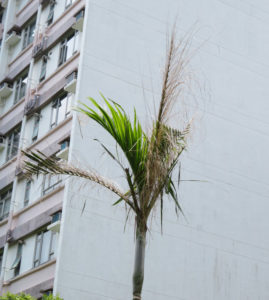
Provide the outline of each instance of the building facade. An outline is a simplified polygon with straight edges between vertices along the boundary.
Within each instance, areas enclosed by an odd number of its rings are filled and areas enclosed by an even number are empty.
[[[100,92],[118,102],[131,113],[134,105],[142,123],[149,126],[154,107],[160,96],[162,68],[165,58],[167,33],[177,18],[177,36],[192,36],[190,69],[197,83],[179,104],[194,118],[195,127],[189,149],[182,162],[181,202],[186,217],[174,217],[174,208],[168,200],[165,206],[163,235],[161,231],[157,211],[151,222],[146,253],[145,280],[143,295],[145,300],[179,299],[190,300],[244,300],[269,299],[269,224],[267,215],[269,184],[266,167],[268,163],[268,75],[269,32],[267,27],[269,7],[267,1],[195,0],[138,0],[126,2],[121,0],[8,0],[1,0],[0,25],[0,79],[0,292],[27,292],[38,298],[49,292],[57,293],[66,300],[77,299],[130,299],[134,246],[134,221],[132,215],[125,225],[125,206],[111,206],[117,200],[108,192],[82,180],[63,177],[40,176],[26,179],[21,169],[23,159],[19,150],[39,150],[48,155],[56,155],[84,168],[93,168],[124,185],[120,172],[92,139],[99,138],[113,151],[114,143],[103,131],[71,109],[78,101],[87,102],[88,95],[100,100]],[[176,114],[175,121],[182,121]]]
[[[60,222],[64,189],[64,181],[59,177],[53,177],[48,176],[34,180],[23,178],[20,166],[21,159],[19,149],[32,149],[36,148],[46,152],[50,155],[60,152],[67,156],[72,122],[71,106],[74,100],[81,41],[85,5],[85,1],[40,1],[2,1],[1,6],[1,86],[0,90],[1,104],[1,151],[0,155],[1,167],[0,238],[1,292],[10,291],[14,292],[25,291],[39,297],[45,292],[52,291],[57,253],[59,234],[59,227],[48,229],[50,223]]]

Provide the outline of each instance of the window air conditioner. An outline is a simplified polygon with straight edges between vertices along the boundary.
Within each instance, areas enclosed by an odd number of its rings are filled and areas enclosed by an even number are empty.
[[[8,36],[6,39],[6,42],[8,46],[13,46],[17,44],[20,40],[21,38],[20,34],[15,31],[12,31]]]
[[[52,224],[48,225],[47,229],[53,232],[59,232],[60,230],[61,220],[62,212],[60,211],[52,215],[52,218],[51,223]]]
[[[0,97],[7,97],[12,93],[13,89],[12,85],[6,82],[4,82],[0,84]]]
[[[86,11],[82,10],[77,14],[75,16],[75,22],[72,26],[72,28],[81,32],[82,32],[83,28],[84,18],[84,14],[85,12]]]
[[[77,78],[77,71],[72,72],[70,75],[69,74],[66,78],[66,84],[64,88],[64,90],[70,93],[71,93],[75,94],[76,90]]]

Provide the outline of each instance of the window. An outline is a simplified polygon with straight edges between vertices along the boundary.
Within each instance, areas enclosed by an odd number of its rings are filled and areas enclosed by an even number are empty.
[[[4,23],[3,22],[4,9],[3,11],[3,9],[0,9],[0,24]]]
[[[43,296],[46,296],[44,295],[48,296],[53,294],[53,290],[51,289],[48,290],[43,292]]]
[[[25,207],[29,204],[30,198],[31,182],[31,180],[27,180],[26,183],[25,187],[24,202],[24,207]]]
[[[62,121],[68,117],[69,114],[70,116],[70,109],[71,101],[70,97],[72,97],[68,94],[63,94],[63,95],[56,99],[52,102],[52,107],[51,118],[50,127],[53,128],[59,124]]]
[[[61,220],[62,216],[62,211],[58,211],[58,212],[52,215],[52,218],[51,223],[54,223]]]
[[[55,1],[53,0],[51,1],[50,2],[49,11],[47,19],[47,25],[48,27],[51,23],[52,24],[54,16]]]
[[[39,81],[40,82],[44,80],[46,76],[47,60],[47,56],[43,56],[42,59],[41,69]]]
[[[76,31],[71,35],[68,37],[67,37],[61,42],[60,49],[59,59],[58,66],[62,65],[62,64],[70,58],[73,54],[77,52],[78,48],[78,32]]]
[[[11,267],[14,271],[14,277],[20,274],[21,261],[22,255],[23,242],[21,241],[20,240],[17,246],[17,252],[16,257]]]
[[[44,176],[43,184],[42,195],[44,195],[50,193],[52,191],[61,183],[62,179],[60,175],[55,175],[47,174],[45,175]]]
[[[7,188],[9,189],[6,189],[2,192],[0,194],[0,221],[8,217],[10,208],[11,200],[12,188]]]
[[[69,138],[65,140],[60,143],[60,145],[61,149],[59,150],[63,150],[69,147],[70,143],[70,138]]]
[[[19,146],[20,131],[20,127],[18,128],[17,128],[10,133],[8,134],[7,139],[7,152],[6,161],[10,160],[12,158],[17,155],[18,150]]]
[[[76,0],[66,0],[65,3],[65,7],[66,9],[72,5],[72,3]]]
[[[28,70],[22,74],[16,81],[15,85],[16,85],[15,93],[14,104],[16,104],[18,102],[25,96],[27,83],[28,77]]]
[[[36,240],[36,244],[35,249],[33,266],[36,267],[46,262],[47,262],[53,258],[55,253],[56,239],[56,234],[50,231],[45,230],[37,234]]]
[[[28,45],[32,43],[34,39],[35,28],[36,24],[36,19],[35,19],[29,23],[28,26],[25,27],[23,31],[23,45],[22,49],[25,49]]]
[[[39,128],[40,118],[40,116],[41,118],[40,113],[35,113],[34,116],[33,134],[32,135],[32,142],[35,142],[37,140],[38,136]]]
[[[0,250],[0,274],[1,276],[1,272],[3,264],[3,250]]]

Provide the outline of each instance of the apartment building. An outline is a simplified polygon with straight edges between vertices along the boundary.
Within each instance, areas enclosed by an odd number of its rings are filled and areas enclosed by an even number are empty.
[[[0,149],[0,200],[0,248],[1,292],[10,291],[16,292],[25,291],[39,298],[43,293],[52,291],[57,253],[64,187],[63,178],[46,176],[35,179],[28,179],[23,176],[20,166],[21,160],[19,149],[38,149],[50,155],[58,153],[63,159],[67,159],[72,120],[71,106],[73,102],[76,89],[77,72],[79,64],[80,48],[85,6],[85,1],[28,1],[1,1],[1,46],[0,59],[1,63],[0,104]]]
[[[141,121],[148,128],[160,94],[162,70],[165,59],[167,33],[177,18],[177,37],[192,36],[190,70],[197,84],[185,97],[182,106],[194,120],[194,130],[188,153],[184,156],[179,190],[185,217],[175,218],[173,203],[166,201],[164,211],[164,226],[162,234],[157,211],[151,222],[147,246],[143,300],[179,299],[183,300],[264,300],[269,299],[269,265],[268,178],[265,167],[268,163],[268,55],[269,51],[268,18],[269,7],[266,1],[216,0],[130,0],[1,0],[0,15],[0,269],[0,294],[9,291],[16,293],[23,291],[39,298],[45,293],[58,293],[66,300],[78,300],[130,299],[134,248],[134,218],[130,215],[127,224],[125,206],[111,206],[117,199],[107,191],[86,181],[72,178],[44,176],[26,178],[21,169],[22,157],[19,150],[39,150],[49,155],[55,155],[83,168],[92,168],[125,186],[120,171],[104,154],[94,139],[102,140],[113,153],[114,143],[102,130],[71,109],[79,101],[86,102],[88,95],[100,100],[100,92],[118,102],[132,114],[134,105]],[[197,31],[191,31],[195,23]]]

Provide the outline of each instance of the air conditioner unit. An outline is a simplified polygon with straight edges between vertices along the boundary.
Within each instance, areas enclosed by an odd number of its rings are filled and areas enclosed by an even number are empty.
[[[29,100],[26,104],[24,108],[24,114],[28,116],[29,115],[32,113],[33,113],[34,109],[38,106],[39,102],[40,96],[39,94],[35,94],[33,99]]]
[[[56,156],[56,157],[67,161],[68,159],[69,151],[69,147],[67,147],[57,153]]]
[[[61,220],[62,212],[60,211],[58,212],[53,215],[52,216],[51,224],[47,226],[47,229],[53,232],[59,232],[60,230]]]
[[[85,11],[83,10],[82,10],[77,14],[75,16],[75,22],[72,26],[73,29],[77,30],[82,32],[83,28],[84,20],[84,15]]]
[[[65,91],[69,92],[74,94],[76,90],[77,76],[77,71],[72,72],[70,75],[69,74],[66,78],[66,84],[64,88]]]
[[[6,137],[2,134],[0,132],[0,151],[4,149],[6,145]]]
[[[13,46],[17,44],[20,40],[21,38],[20,34],[15,31],[12,31],[8,36],[6,39],[6,42],[8,46]]]
[[[12,93],[13,89],[12,85],[6,82],[2,82],[0,85],[0,97],[7,97]]]

